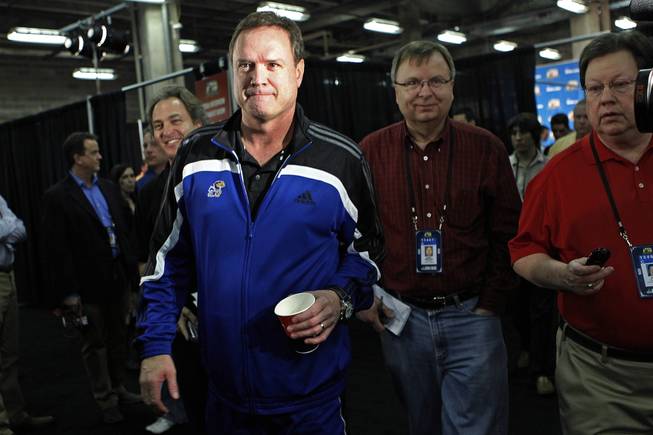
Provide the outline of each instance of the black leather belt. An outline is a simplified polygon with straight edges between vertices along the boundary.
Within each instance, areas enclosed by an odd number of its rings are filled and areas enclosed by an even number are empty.
[[[13,269],[13,265],[9,266],[0,266],[0,272],[10,273]]]
[[[653,362],[653,352],[634,351],[625,349],[608,346],[582,333],[575,329],[564,320],[560,319],[560,327],[566,337],[571,339],[578,344],[596,353],[617,359],[639,362]]]
[[[400,294],[394,291],[390,291],[388,292],[398,299],[404,302],[415,306],[421,308],[429,310],[439,310],[449,306],[458,304],[463,301],[476,297],[479,293],[478,290],[466,290],[461,292],[438,296],[428,297],[414,297]]]

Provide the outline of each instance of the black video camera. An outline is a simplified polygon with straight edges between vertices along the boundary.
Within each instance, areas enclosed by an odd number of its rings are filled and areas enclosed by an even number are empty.
[[[644,133],[653,132],[653,70],[649,68],[640,70],[637,77],[635,86],[634,105],[636,124],[639,131]],[[653,34],[651,23],[653,20],[653,1],[649,0],[632,0],[630,6],[630,15],[632,19],[638,22],[638,29],[650,39]]]
[[[635,88],[634,107],[637,128],[641,133],[653,132],[653,107],[652,92],[653,80],[652,69],[644,69],[639,71],[636,82]]]

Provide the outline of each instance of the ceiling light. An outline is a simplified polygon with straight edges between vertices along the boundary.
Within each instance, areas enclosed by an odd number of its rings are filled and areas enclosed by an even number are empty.
[[[364,23],[363,27],[367,30],[391,34],[398,34],[402,33],[403,29],[399,24],[399,23],[395,21],[376,18],[370,18]]]
[[[93,58],[94,49],[92,43],[86,41],[82,35],[72,34],[65,40],[64,45],[67,50],[73,55],[86,57]]]
[[[7,35],[7,39],[17,42],[45,44],[60,45],[65,44],[66,36],[61,34],[58,30],[50,29],[19,27],[11,28]]]
[[[582,0],[557,0],[557,5],[559,8],[567,10],[574,13],[579,14],[586,13],[588,10],[588,8]]]
[[[493,47],[496,51],[505,52],[509,52],[513,50],[517,47],[517,43],[510,41],[505,40],[501,40],[496,42],[493,46]]]
[[[365,56],[353,53],[346,53],[342,55],[337,57],[336,60],[339,62],[362,63],[365,59]]]
[[[110,68],[85,68],[84,67],[75,69],[73,73],[73,77],[77,79],[92,80],[115,80],[117,77],[114,70]]]
[[[627,30],[630,29],[637,27],[637,23],[628,17],[623,16],[615,20],[615,26],[621,29]]]
[[[180,52],[185,53],[194,53],[199,52],[200,48],[196,41],[188,39],[180,39],[179,41],[178,48]]]
[[[107,38],[108,30],[105,25],[98,25],[100,26],[95,26],[88,29],[87,34],[88,39],[100,46],[105,42]]]
[[[555,49],[549,48],[545,48],[539,51],[539,56],[546,59],[553,60],[557,60],[561,58],[561,55],[559,51]]]
[[[128,42],[130,38],[129,32],[113,28],[103,24],[89,28],[86,35],[89,40],[97,45],[98,48],[102,51],[118,54],[128,54],[130,47]]]
[[[261,2],[257,8],[257,12],[262,12],[267,11],[275,13],[280,16],[285,17],[294,21],[304,21],[309,20],[310,16],[304,7],[274,2]]]
[[[137,3],[146,3],[157,4],[161,4],[165,3],[166,0],[127,0],[129,1]]]
[[[466,41],[467,39],[465,34],[461,32],[450,30],[446,30],[437,35],[437,39],[440,41],[455,44],[460,44]]]

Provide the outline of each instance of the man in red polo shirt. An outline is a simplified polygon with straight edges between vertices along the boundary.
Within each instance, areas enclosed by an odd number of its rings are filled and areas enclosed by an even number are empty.
[[[558,301],[562,320],[558,335],[558,365],[556,373],[562,427],[565,434],[628,433],[650,433],[653,428],[652,396],[653,391],[653,283],[645,279],[644,270],[653,260],[653,156],[652,135],[640,133],[636,127],[633,104],[633,96],[638,69],[653,64],[653,47],[644,36],[635,31],[600,35],[584,49],[580,59],[581,84],[586,92],[588,118],[594,131],[552,159],[527,188],[518,234],[509,244],[516,273],[540,286],[560,290]],[[604,267],[585,264],[590,251],[600,247],[608,248],[612,254]]]
[[[499,316],[508,290],[516,284],[516,275],[511,271],[507,243],[516,232],[520,200],[506,150],[500,140],[486,130],[448,119],[453,97],[454,63],[446,47],[432,41],[414,41],[401,48],[393,60],[391,76],[395,85],[396,101],[405,120],[372,133],[363,140],[361,145],[373,173],[386,242],[387,256],[382,265],[382,284],[388,293],[408,304],[412,310],[400,335],[385,330],[378,318],[379,298],[372,309],[358,315],[380,330],[384,356],[408,415],[410,435],[433,434],[499,435],[507,433],[507,363]],[[383,294],[384,304],[390,296]]]

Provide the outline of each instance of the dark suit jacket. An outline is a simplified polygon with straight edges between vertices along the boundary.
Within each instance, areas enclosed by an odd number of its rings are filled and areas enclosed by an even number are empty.
[[[135,259],[127,235],[126,220],[128,216],[118,187],[109,181],[98,179],[98,185],[106,200],[114,223],[120,254],[117,260],[113,258],[107,233],[91,204],[71,176],[67,175],[64,179],[47,190],[43,199],[43,249],[45,270],[49,287],[46,298],[51,306],[59,306],[65,296],[75,293],[80,295],[83,303],[102,303],[108,300],[117,300],[123,295],[126,285],[115,289],[114,276],[117,262],[124,272],[133,270]]]
[[[137,245],[136,249],[138,261],[142,263],[147,263],[150,250],[150,239],[155,226],[156,220],[163,201],[164,192],[170,171],[169,164],[164,171],[157,175],[155,179],[146,184],[138,194],[134,220]]]

